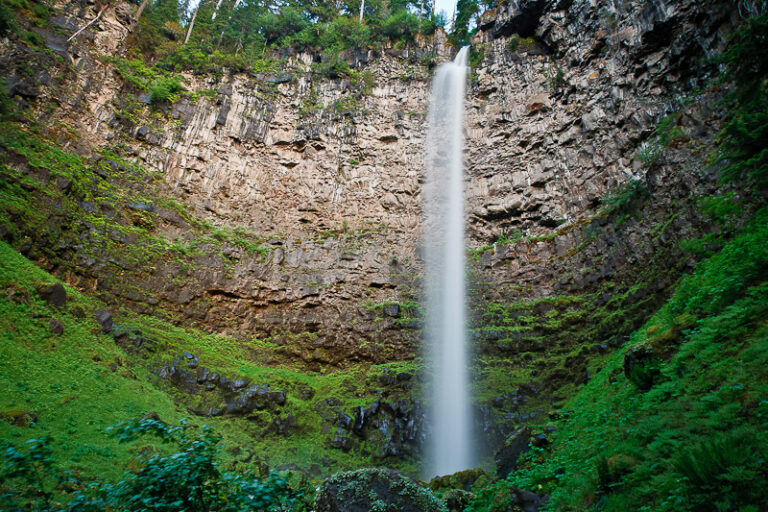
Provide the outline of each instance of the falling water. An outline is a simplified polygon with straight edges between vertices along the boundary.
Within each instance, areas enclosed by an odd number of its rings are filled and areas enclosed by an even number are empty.
[[[428,451],[427,473],[431,476],[448,474],[471,467],[473,454],[471,443],[471,411],[469,405],[469,385],[465,328],[465,264],[462,149],[463,143],[463,107],[469,47],[464,47],[458,53],[454,61],[440,66],[433,80],[425,157],[426,175],[425,195],[426,337],[433,372],[431,418],[433,430]]]

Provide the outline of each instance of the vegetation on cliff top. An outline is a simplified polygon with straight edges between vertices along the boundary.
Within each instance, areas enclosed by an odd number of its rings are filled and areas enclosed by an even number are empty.
[[[447,23],[441,14],[433,14],[431,2],[416,0],[366,0],[361,8],[361,2],[356,0],[337,2],[283,2],[278,5],[259,2],[203,1],[191,12],[186,10],[186,5],[175,0],[157,0],[151,3],[139,20],[138,44],[146,56],[158,59],[161,66],[171,69],[190,69],[205,71],[221,66],[242,70],[249,69],[276,51],[313,49],[322,52],[324,66],[329,67],[339,58],[338,53],[348,49],[360,50],[379,49],[386,45],[402,48],[411,43],[418,34],[428,35]]]

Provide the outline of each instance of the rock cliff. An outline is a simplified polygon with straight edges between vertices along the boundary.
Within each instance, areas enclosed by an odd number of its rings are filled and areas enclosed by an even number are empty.
[[[30,165],[17,164],[28,175],[53,184],[73,202],[62,205],[40,197],[53,229],[41,234],[21,215],[13,243],[70,283],[112,302],[216,333],[272,341],[281,357],[315,371],[354,363],[410,360],[419,354],[419,325],[422,153],[431,64],[452,54],[442,33],[412,49],[349,53],[345,57],[359,73],[355,79],[329,79],[315,72],[315,53],[287,53],[279,68],[251,74],[183,75],[186,92],[171,103],[154,104],[149,93],[127,79],[133,20],[126,4],[118,4],[70,43],[55,31],[41,31],[50,53],[8,47],[2,58],[13,97],[52,121],[48,136],[102,172],[104,181],[122,187],[122,196],[85,192]],[[479,400],[514,422],[523,421],[512,387],[533,380],[532,397],[543,388],[556,395],[588,378],[591,355],[611,350],[658,302],[690,261],[677,242],[703,230],[692,205],[698,194],[714,187],[701,148],[718,133],[718,92],[702,90],[714,69],[705,60],[723,49],[733,16],[721,1],[508,0],[482,16],[473,43],[474,54],[467,106],[466,182],[475,339],[479,350],[477,379],[489,379],[498,368],[517,369],[480,392]],[[95,15],[95,7],[66,4],[55,21],[61,32],[69,33]],[[483,428],[496,436],[497,416],[490,415]],[[32,63],[31,73],[19,71],[23,60]],[[67,224],[75,210],[84,216]]]

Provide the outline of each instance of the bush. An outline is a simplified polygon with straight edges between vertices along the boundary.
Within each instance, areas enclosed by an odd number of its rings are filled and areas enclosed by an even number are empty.
[[[671,117],[664,117],[658,122],[656,131],[658,143],[663,146],[667,146],[679,139],[685,137],[684,132],[676,125],[676,121]]]
[[[767,452],[764,445],[749,432],[736,431],[703,442],[681,453],[674,461],[674,469],[685,477],[688,493],[697,510],[723,511],[728,510],[743,510],[743,506],[764,503],[765,492],[753,484],[765,478]]]
[[[11,7],[4,2],[0,2],[0,37],[3,37],[10,33],[18,31],[18,22],[15,13]]]
[[[365,25],[361,24],[356,18],[346,17],[338,17],[326,25],[325,29],[319,39],[320,44],[325,48],[345,48],[349,47],[358,48],[363,48],[367,46],[371,43],[371,36],[369,28]]]
[[[152,104],[171,103],[175,102],[178,98],[178,93],[183,90],[183,88],[179,80],[174,77],[159,77],[154,81],[150,87],[150,99]]]
[[[611,211],[628,214],[636,210],[639,202],[643,197],[647,196],[649,192],[640,179],[632,178],[629,181],[621,185],[600,202]]]
[[[220,438],[205,426],[196,432],[184,423],[179,426],[170,426],[152,418],[120,424],[111,429],[120,442],[131,442],[146,436],[154,437],[162,444],[174,445],[175,451],[167,455],[153,452],[140,454],[132,466],[136,468],[126,472],[122,480],[114,484],[97,482],[84,485],[57,469],[49,439],[29,440],[26,451],[10,446],[4,452],[4,461],[0,475],[0,498],[9,510],[64,510],[75,512],[114,510],[125,512],[153,511],[162,512],[238,512],[248,510],[263,512],[305,510],[302,494],[292,491],[284,478],[273,474],[264,479],[260,479],[251,474],[239,474],[222,471],[215,459]],[[55,490],[59,499],[68,499],[66,507],[52,507]]]
[[[16,108],[12,99],[6,92],[6,80],[0,80],[0,121],[7,120],[14,120],[17,116]]]
[[[47,437],[25,441],[26,449],[20,449],[14,446],[7,446],[3,453],[3,463],[0,469],[0,501],[10,510],[25,510],[24,505],[34,502],[41,504],[49,510],[54,489],[64,480],[63,476],[56,471],[54,463],[53,454]],[[7,491],[2,492],[5,487]]]
[[[384,37],[393,41],[413,41],[415,34],[419,32],[419,21],[417,16],[405,10],[399,10],[394,13],[384,20],[381,26],[381,32]]]
[[[730,110],[728,118],[720,135],[719,154],[718,161],[726,163],[721,172],[722,181],[755,183],[759,186],[768,185],[768,90],[765,85],[764,78],[768,73],[768,52],[765,52],[765,45],[768,40],[768,13],[756,18],[749,19],[733,36],[727,50],[717,61],[725,65],[726,70],[723,75],[723,79],[732,81],[736,88],[726,97],[725,102]]]
[[[326,78],[336,79],[350,76],[352,71],[346,61],[335,51],[327,51],[329,52],[324,52],[322,62],[318,68],[318,73]]]

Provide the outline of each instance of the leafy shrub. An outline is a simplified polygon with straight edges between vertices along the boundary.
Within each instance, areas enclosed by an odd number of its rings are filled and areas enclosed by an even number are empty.
[[[350,76],[352,70],[350,68],[346,61],[335,51],[324,52],[322,62],[317,70],[319,74],[328,78],[336,79]]]
[[[635,211],[640,200],[649,194],[648,190],[643,184],[641,180],[636,178],[631,178],[629,181],[621,185],[609,195],[602,199],[602,204],[610,210],[615,212],[627,214]]]
[[[722,180],[732,182],[753,182],[760,186],[768,185],[768,91],[764,83],[764,78],[768,73],[768,52],[765,52],[765,45],[768,40],[768,13],[755,18],[748,19],[742,27],[735,32],[727,49],[717,60],[725,65],[724,79],[735,82],[735,89],[726,97],[725,102],[729,107],[729,116],[720,134],[719,155],[718,160],[727,164],[721,171]]]
[[[768,455],[764,442],[760,442],[752,433],[739,430],[704,441],[698,445],[682,452],[674,461],[674,469],[685,477],[688,488],[688,493],[697,510],[718,511],[742,510],[743,506],[764,503],[765,491],[753,483],[765,478],[768,467]]]
[[[603,456],[598,457],[595,462],[596,482],[596,489],[601,493],[607,493],[622,484],[621,479],[630,472],[635,462],[632,458],[622,455],[616,455],[611,457]]]
[[[371,43],[371,36],[370,29],[365,25],[360,23],[357,18],[351,17],[338,17],[326,25],[324,30],[320,36],[320,44],[325,48],[342,48],[346,47],[363,48],[367,46]]]
[[[417,16],[403,9],[397,11],[384,20],[381,26],[381,33],[388,39],[395,41],[412,41],[419,30],[419,21]]]
[[[641,144],[638,148],[635,154],[635,158],[637,158],[645,169],[651,168],[661,154],[662,148],[656,139],[648,141]]]
[[[655,360],[649,360],[628,367],[626,374],[628,380],[637,387],[640,391],[647,391],[651,389],[661,376],[660,364]]]
[[[12,8],[4,2],[0,2],[0,37],[4,37],[9,33],[15,32],[18,28],[18,22],[15,13]]]
[[[6,92],[6,80],[0,80],[0,120],[13,120],[16,116],[16,108],[12,99]]]
[[[204,425],[197,433],[183,422],[180,426],[169,426],[152,418],[120,424],[110,429],[121,442],[131,442],[146,436],[152,436],[162,443],[174,446],[175,451],[167,455],[153,452],[140,454],[122,480],[114,484],[97,482],[83,486],[66,473],[61,473],[55,463],[49,439],[29,440],[25,451],[9,446],[4,453],[4,461],[0,475],[0,499],[13,506],[8,510],[63,510],[52,507],[54,491],[58,493],[57,499],[69,499],[64,510],[75,512],[93,512],[105,510],[119,510],[125,512],[153,511],[162,512],[238,512],[248,510],[267,512],[305,510],[302,494],[291,490],[286,479],[274,474],[262,480],[251,474],[239,474],[222,471],[215,459],[220,438]]]
[[[63,482],[63,475],[57,472],[54,464],[53,453],[47,437],[25,441],[26,449],[20,449],[14,446],[7,446],[3,453],[3,463],[0,469],[0,501],[10,510],[24,510],[23,505],[33,502],[38,502],[46,509],[50,508],[53,492],[57,486]],[[1,490],[7,488],[5,492]]]
[[[485,49],[482,45],[480,46],[474,46],[470,47],[469,58],[469,65],[472,70],[477,69],[484,59],[485,55]]]
[[[178,99],[178,93],[183,90],[183,88],[179,80],[174,77],[159,77],[154,81],[150,87],[150,99],[153,104],[172,103]]]
[[[657,125],[656,131],[658,143],[663,146],[668,146],[673,142],[685,136],[684,132],[676,124],[675,120],[671,117],[666,116],[660,120]]]

